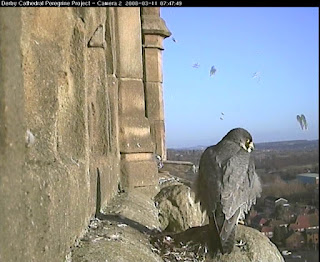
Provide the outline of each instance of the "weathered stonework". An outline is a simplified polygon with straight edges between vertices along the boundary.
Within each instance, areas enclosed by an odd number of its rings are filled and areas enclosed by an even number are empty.
[[[122,186],[125,190],[139,186],[152,185],[154,186],[158,183],[156,178],[157,170],[154,159],[149,156],[154,152],[154,144],[151,139],[150,130],[150,125],[145,112],[145,98],[143,82],[143,64],[141,34],[141,27],[140,8],[116,8],[117,17],[118,41],[118,63],[117,72],[119,79],[119,117],[120,128],[119,132],[120,138],[121,170],[121,176]],[[138,153],[150,153],[141,155],[139,160],[126,156]]]
[[[127,191],[135,187],[153,187],[158,183],[156,162],[153,153],[164,155],[164,126],[162,96],[161,54],[163,37],[167,34],[157,8],[143,9],[143,14],[150,15],[150,29],[141,21],[141,8],[0,8],[0,215],[0,261],[63,261],[70,248],[81,234],[91,218],[117,194],[119,189]],[[151,32],[158,25],[160,29],[155,36]],[[144,53],[143,46],[150,49]]]
[[[151,129],[151,134],[156,146],[155,150],[156,154],[160,155],[164,161],[166,158],[165,133],[164,116],[163,95],[162,84],[163,80],[162,73],[162,55],[161,53],[163,49],[162,43],[164,38],[169,37],[171,34],[160,16],[160,8],[142,8],[142,26],[144,50],[145,85],[146,103],[146,113],[150,123]]]

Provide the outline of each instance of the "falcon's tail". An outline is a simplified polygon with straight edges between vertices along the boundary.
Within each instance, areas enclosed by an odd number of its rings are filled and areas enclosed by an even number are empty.
[[[228,238],[223,241],[221,239],[221,249],[220,249],[222,254],[230,254],[233,250],[235,242],[235,232],[236,226],[234,226],[231,230],[230,234],[229,234]]]
[[[235,241],[235,232],[237,224],[240,211],[240,209],[238,209],[236,213],[228,220],[224,220],[224,213],[217,217],[215,216],[210,217],[209,223],[210,233],[211,237],[209,243],[209,249],[211,249],[212,253],[216,253],[217,249],[219,249],[222,254],[231,253],[233,249]]]
[[[214,222],[212,217],[210,215],[209,219],[209,223],[208,242],[208,250],[211,257],[213,257],[217,254],[220,249],[221,252],[222,248],[221,243],[219,235],[218,229],[216,226],[215,222]]]

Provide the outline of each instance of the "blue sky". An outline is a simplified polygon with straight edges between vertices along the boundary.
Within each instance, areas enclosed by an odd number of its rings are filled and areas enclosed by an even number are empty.
[[[276,141],[309,139],[318,139],[319,121],[319,12],[317,7],[277,7],[273,8],[261,7],[256,8],[250,7],[179,7],[175,8],[161,8],[161,15],[173,36],[164,39],[163,64],[163,85],[166,137],[166,144],[168,148],[188,147],[202,145],[206,146],[217,143],[231,128],[240,127],[246,128],[252,135],[255,143]],[[302,130],[296,119],[297,114],[305,114],[308,124],[308,130]],[[210,76],[211,65],[216,68],[216,75]],[[257,71],[261,80],[252,77]],[[196,63],[200,64],[198,68],[192,67]]]

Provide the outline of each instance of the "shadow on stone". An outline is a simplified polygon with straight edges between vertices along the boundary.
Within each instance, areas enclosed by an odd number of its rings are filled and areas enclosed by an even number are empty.
[[[96,219],[97,218],[103,221],[104,220],[111,221],[119,223],[125,224],[137,230],[142,233],[150,235],[155,233],[157,231],[153,230],[152,230],[141,224],[140,223],[120,215],[112,215],[99,213],[99,214],[96,215]]]

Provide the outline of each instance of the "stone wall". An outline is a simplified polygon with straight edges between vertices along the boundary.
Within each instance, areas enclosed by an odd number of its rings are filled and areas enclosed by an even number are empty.
[[[162,57],[161,52],[163,49],[162,43],[164,38],[170,36],[171,34],[168,30],[164,22],[160,17],[160,8],[142,8],[142,24],[144,51],[145,85],[146,107],[146,115],[150,121],[152,138],[155,143],[155,152],[162,157],[166,161],[165,132],[162,84],[163,80],[162,73]]]
[[[160,15],[159,8],[0,8],[0,202],[0,261],[63,261],[70,248],[81,234],[97,211],[116,195],[119,189],[128,190],[137,187],[153,186],[157,184],[157,169],[154,152],[165,158],[164,125],[162,98],[161,54],[163,38],[170,35]]]

